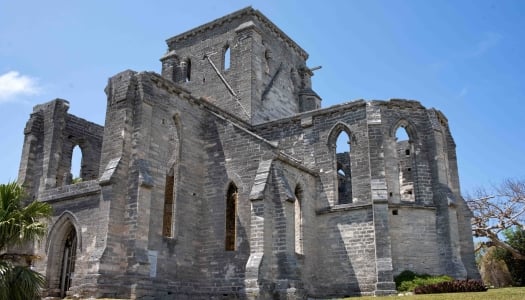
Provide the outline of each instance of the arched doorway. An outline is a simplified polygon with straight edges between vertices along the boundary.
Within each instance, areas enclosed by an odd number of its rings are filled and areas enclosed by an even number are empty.
[[[62,255],[62,259],[60,277],[60,296],[65,298],[66,293],[69,289],[71,285],[72,279],[72,275],[74,274],[76,254],[77,242],[77,238],[75,229],[72,226],[65,240],[64,249]]]
[[[47,262],[46,279],[46,288],[48,296],[57,297],[65,297],[68,291],[75,283],[73,281],[77,252],[82,252],[82,233],[78,230],[79,226],[75,217],[71,212],[67,211],[60,216],[51,228],[46,243]]]

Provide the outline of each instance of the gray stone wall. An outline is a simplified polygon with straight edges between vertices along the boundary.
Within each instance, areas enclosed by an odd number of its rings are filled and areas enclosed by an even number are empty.
[[[408,205],[396,205],[389,208],[389,232],[391,233],[392,247],[392,256],[393,272],[396,275],[407,269],[422,274],[446,274],[447,272],[440,263],[438,250],[437,231],[435,226],[436,212],[435,208],[416,207]]]
[[[375,288],[376,276],[375,253],[375,245],[373,215],[370,204],[359,208],[342,207],[336,210],[324,213],[318,216],[318,227],[317,232],[319,249],[317,250],[318,256],[315,275],[314,295],[325,297],[374,294]]]

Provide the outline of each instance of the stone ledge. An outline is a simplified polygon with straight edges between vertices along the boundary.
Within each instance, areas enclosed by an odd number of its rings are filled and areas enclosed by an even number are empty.
[[[408,208],[419,209],[436,210],[436,207],[432,205],[423,204],[415,203],[389,203],[389,208]]]
[[[348,211],[357,210],[368,209],[372,209],[373,205],[369,203],[365,204],[355,204],[349,203],[351,204],[341,204],[330,207],[327,207],[316,210],[316,214],[319,215],[328,213],[332,213]]]
[[[90,180],[92,181],[87,181],[56,188],[46,190],[40,193],[38,200],[44,202],[54,202],[68,199],[77,198],[77,197],[100,193],[101,189],[98,180]]]

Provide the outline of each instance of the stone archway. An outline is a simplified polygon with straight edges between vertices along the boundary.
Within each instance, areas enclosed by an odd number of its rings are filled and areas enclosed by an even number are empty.
[[[81,236],[79,235],[77,223],[75,218],[70,212],[64,212],[58,219],[52,227],[47,242],[47,267],[46,274],[48,295],[56,297],[65,297],[67,292],[73,283],[73,277],[75,269],[75,263],[77,255],[77,250],[81,250]]]

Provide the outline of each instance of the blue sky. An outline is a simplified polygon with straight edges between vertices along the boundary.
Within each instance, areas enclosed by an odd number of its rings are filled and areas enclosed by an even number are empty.
[[[468,192],[479,186],[497,183],[506,178],[524,178],[525,156],[525,79],[525,1],[515,0],[437,1],[355,1],[349,0],[333,1],[164,1],[96,0],[88,1],[52,0],[46,1],[0,0],[0,132],[2,139],[0,150],[0,182],[4,183],[17,177],[25,124],[34,105],[62,97],[70,102],[70,113],[103,125],[105,114],[106,97],[103,91],[109,77],[126,69],[161,72],[159,59],[166,51],[165,39],[194,27],[250,5],[262,12],[309,53],[309,67],[322,66],[312,79],[314,88],[323,99],[323,107],[357,99],[382,100],[401,98],[419,100],[426,108],[435,107],[446,114],[457,145],[460,178],[463,192]]]

